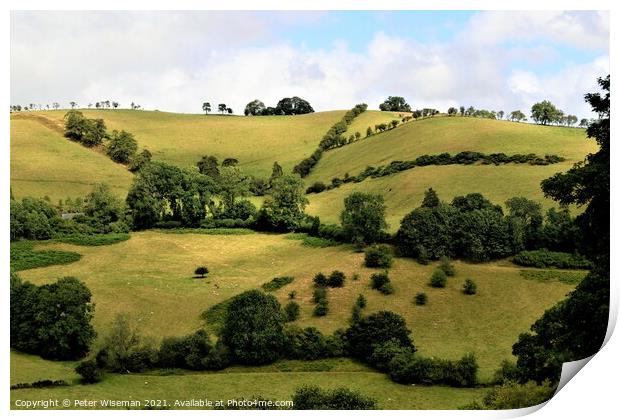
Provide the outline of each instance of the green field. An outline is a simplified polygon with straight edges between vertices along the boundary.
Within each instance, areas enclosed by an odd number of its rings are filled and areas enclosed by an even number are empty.
[[[109,184],[113,192],[124,198],[133,178],[132,174],[123,167],[111,161],[107,156],[72,142],[63,137],[57,126],[42,124],[40,120],[30,115],[11,116],[11,189],[16,198],[27,196],[41,197],[48,196],[54,204],[60,199],[85,195],[90,192],[94,184],[101,183]]]
[[[363,267],[363,254],[353,252],[349,246],[312,248],[284,235],[253,234],[239,235],[170,234],[152,231],[135,233],[128,241],[103,247],[84,247],[66,244],[47,244],[42,247],[76,251],[84,256],[78,261],[68,265],[40,268],[19,272],[24,279],[39,284],[53,281],[62,276],[73,275],[84,281],[92,292],[96,308],[93,324],[101,337],[105,335],[115,315],[122,312],[129,313],[144,335],[159,339],[168,335],[182,335],[203,326],[200,315],[204,310],[244,290],[258,287],[275,276],[294,276],[296,280],[274,293],[281,303],[286,303],[289,291],[296,290],[301,309],[301,316],[297,323],[302,326],[315,326],[326,333],[345,326],[355,299],[362,292],[368,299],[368,312],[388,309],[403,315],[413,332],[413,339],[422,354],[448,358],[457,358],[470,351],[475,352],[481,367],[481,378],[487,381],[502,359],[511,357],[511,347],[520,333],[526,330],[545,310],[563,297],[573,287],[559,281],[532,281],[521,276],[520,269],[506,262],[479,264],[456,262],[457,276],[450,279],[446,289],[433,289],[426,285],[435,266],[422,266],[409,259],[397,259],[390,273],[395,289],[394,295],[385,296],[369,288],[369,277],[373,270]],[[330,312],[326,317],[312,317],[312,277],[319,271],[328,273],[336,269],[346,272],[348,279],[344,288],[328,290]],[[461,294],[462,283],[467,276],[477,281],[479,292],[474,297]],[[193,278],[193,268],[205,263],[211,272],[207,279]],[[429,295],[429,303],[422,307],[413,305],[412,298],[422,290]],[[352,280],[354,272],[359,275],[359,281]]]
[[[500,166],[476,164],[467,166],[463,165],[433,166],[415,168],[385,177],[373,179],[369,178],[362,182],[346,184],[337,189],[309,195],[308,213],[319,215],[324,222],[338,222],[345,197],[355,191],[370,192],[383,195],[387,205],[387,219],[392,231],[396,231],[403,216],[420,205],[425,190],[432,186],[444,201],[449,201],[455,196],[478,191],[495,203],[502,204],[509,198],[516,196],[524,196],[542,203],[545,208],[556,205],[550,200],[544,198],[540,186],[541,181],[556,173],[565,171],[595,149],[595,142],[586,140],[584,130],[561,127],[549,127],[485,119],[454,117],[437,117],[408,123],[400,127],[344,147],[326,152],[307,180],[307,184],[317,181],[328,183],[335,177],[343,177],[345,173],[356,175],[368,166],[382,166],[394,160],[409,160],[425,154],[456,153],[469,150],[488,153],[501,152],[508,154],[535,153],[539,155],[556,154],[568,159],[561,163],[545,166],[510,164]]]
[[[226,158],[235,158],[239,160],[241,168],[251,175],[270,176],[273,162],[278,161],[285,171],[290,171],[298,162],[312,153],[327,130],[344,115],[344,111],[321,112],[295,116],[262,116],[252,117],[188,114],[182,114],[152,111],[112,110],[86,110],[82,111],[87,118],[103,118],[108,129],[126,130],[134,134],[140,148],[148,148],[153,154],[153,158],[183,167],[192,166],[204,155],[214,155],[221,161]],[[37,113],[53,121],[59,122],[66,111],[46,111]]]

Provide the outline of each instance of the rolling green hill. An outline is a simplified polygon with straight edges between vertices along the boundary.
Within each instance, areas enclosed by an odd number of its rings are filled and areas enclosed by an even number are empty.
[[[25,196],[43,197],[48,196],[53,202],[70,197],[83,196],[91,191],[93,185],[99,183],[107,183],[118,196],[124,197],[134,176],[122,166],[114,163],[107,156],[72,142],[63,137],[62,128],[53,124],[47,124],[45,120],[38,119],[33,115],[22,114],[11,117],[11,187],[14,197],[19,198]]]
[[[425,190],[430,187],[436,189],[443,200],[450,201],[454,196],[479,191],[494,202],[503,204],[506,199],[515,196],[525,196],[540,202],[546,207],[553,206],[553,202],[545,199],[540,189],[540,181],[558,172],[566,170],[595,148],[594,141],[586,141],[584,130],[561,127],[550,127],[485,119],[454,117],[437,117],[408,123],[394,129],[337,149],[327,151],[307,179],[307,184],[317,181],[328,183],[335,177],[343,177],[345,173],[355,176],[367,167],[385,165],[394,160],[411,160],[425,154],[456,153],[464,151],[473,151],[489,153],[522,154],[534,153],[539,155],[556,154],[565,158],[566,162],[545,166],[533,166],[525,164],[510,164],[498,166],[476,164],[467,166],[463,165],[431,166],[416,168],[385,177],[366,180],[360,183],[351,183],[332,190],[310,195],[309,213],[319,215],[325,222],[337,222],[344,198],[353,191],[371,192],[383,195],[386,201],[388,221],[394,231],[404,215],[420,204]]]
[[[235,158],[239,160],[241,168],[251,175],[270,176],[273,162],[278,161],[285,171],[289,171],[302,159],[312,153],[327,130],[344,115],[344,111],[332,111],[293,116],[262,116],[252,117],[168,113],[155,111],[111,110],[85,110],[81,110],[87,118],[103,118],[108,129],[126,130],[134,134],[140,148],[147,148],[152,152],[153,158],[184,167],[195,165],[203,155],[214,155],[221,161],[226,158]],[[60,124],[66,111],[47,111],[36,113]]]

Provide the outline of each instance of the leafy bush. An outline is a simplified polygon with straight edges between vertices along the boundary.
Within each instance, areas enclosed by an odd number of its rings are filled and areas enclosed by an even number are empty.
[[[250,290],[234,297],[229,303],[223,330],[221,336],[224,344],[230,349],[232,358],[241,364],[258,365],[272,362],[280,356],[284,341],[283,327],[284,321],[280,305],[274,297],[263,293],[257,290]]]
[[[270,281],[262,285],[263,290],[271,292],[279,289],[292,282],[293,282],[294,278],[294,277],[289,276],[285,276],[283,277],[278,277],[274,278]]]
[[[356,306],[363,309],[364,308],[367,306],[367,301],[364,295],[360,294],[356,300],[355,305]]]
[[[412,353],[411,348],[402,346],[397,340],[388,340],[387,342],[381,343],[374,346],[372,354],[369,360],[369,363],[376,368],[382,371],[387,371],[391,360],[398,355],[407,353],[408,354]]]
[[[322,300],[326,299],[327,295],[327,290],[323,287],[318,287],[314,289],[313,294],[313,303],[317,303]]]
[[[292,397],[294,408],[298,410],[369,410],[378,408],[376,400],[365,396],[358,392],[350,390],[346,388],[339,388],[332,390],[324,390],[316,386],[304,386],[297,389]]]
[[[455,274],[455,270],[450,258],[449,258],[445,256],[441,256],[440,261],[439,267],[446,275],[447,276],[454,276]]]
[[[326,298],[323,298],[318,301],[313,311],[313,315],[319,317],[327,315],[327,314],[329,310],[328,306],[328,302]]]
[[[298,303],[294,301],[291,301],[287,303],[287,304],[284,308],[285,316],[287,321],[290,322],[297,320],[299,316],[300,312],[300,307]]]
[[[414,299],[415,304],[419,306],[422,306],[426,304],[428,300],[426,293],[422,293],[424,292],[417,294]]]
[[[433,273],[430,280],[430,284],[432,287],[439,288],[444,288],[446,285],[447,281],[447,277],[444,271],[440,269],[436,269]]]
[[[513,257],[513,262],[516,264],[529,267],[544,268],[552,267],[564,269],[589,269],[592,267],[592,263],[582,256],[577,254],[572,254],[560,252],[554,252],[546,250],[537,250],[533,251],[522,251]]]
[[[339,351],[334,352],[335,348],[331,345],[333,338],[324,335],[317,329],[313,327],[307,327],[303,329],[296,326],[286,326],[285,332],[286,338],[285,355],[287,358],[301,360],[314,360],[331,357],[338,356]]]
[[[524,384],[520,384],[513,382],[508,382],[497,387],[492,388],[484,398],[482,404],[476,402],[461,408],[468,409],[479,409],[500,410],[515,409],[536,406],[552,398],[556,390],[556,386],[552,385],[548,380],[539,385],[535,381],[530,381]]]
[[[327,281],[326,285],[329,287],[343,287],[346,277],[344,273],[340,271],[336,270],[334,270],[327,279]]]
[[[325,190],[327,187],[323,182],[317,181],[310,185],[306,190],[306,194],[315,193],[319,193]]]
[[[82,362],[75,368],[75,372],[82,377],[82,382],[86,384],[91,384],[96,383],[100,381],[102,377],[102,372],[99,368],[94,360],[89,359]]]
[[[381,290],[381,288],[385,285],[390,282],[390,279],[387,272],[382,272],[380,273],[373,273],[371,276],[371,288],[377,290]]]
[[[328,279],[327,278],[323,273],[318,273],[314,276],[313,281],[314,285],[317,287],[323,287],[327,286]]]
[[[399,315],[389,311],[381,311],[361,318],[359,321],[355,322],[347,329],[345,334],[348,346],[349,354],[355,358],[365,361],[369,361],[375,347],[380,344],[393,340],[398,343],[401,347],[408,348],[413,352],[415,348],[409,336],[410,331],[408,330],[404,319]]]
[[[391,267],[392,263],[392,253],[389,247],[385,245],[375,245],[370,247],[366,248],[365,253],[365,265],[370,268],[387,268]]]
[[[463,293],[464,293],[468,295],[472,295],[476,294],[477,290],[477,286],[475,282],[474,281],[470,279],[466,279],[463,286]]]

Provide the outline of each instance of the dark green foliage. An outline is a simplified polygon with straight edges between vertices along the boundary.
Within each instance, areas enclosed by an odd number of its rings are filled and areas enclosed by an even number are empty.
[[[477,293],[477,287],[476,283],[472,280],[470,279],[466,279],[463,286],[463,293],[469,295],[473,295]]]
[[[399,96],[389,96],[384,102],[379,105],[379,109],[382,111],[408,112],[411,112],[411,108],[404,98]]]
[[[316,287],[322,288],[326,286],[328,281],[327,276],[326,276],[322,273],[318,273],[313,277],[313,282]]]
[[[248,200],[238,200],[240,201],[235,201],[220,214],[218,216],[219,218],[224,219],[236,219],[245,221],[251,219],[255,218],[257,214],[257,209],[255,205]],[[201,218],[204,218],[204,213]],[[197,203],[200,203],[199,199]],[[193,197],[196,199],[198,197]]]
[[[289,301],[284,308],[285,315],[286,319],[286,321],[291,322],[297,320],[299,317],[300,311],[300,307],[298,303],[294,301]]]
[[[328,301],[325,299],[321,299],[316,305],[313,311],[313,315],[319,317],[327,315],[329,311]]]
[[[266,199],[257,216],[257,227],[262,230],[283,231],[292,231],[299,228],[304,219],[304,210],[308,201],[305,197],[303,191],[303,182],[297,175],[283,175],[273,180],[271,196]]]
[[[296,390],[292,397],[295,410],[368,410],[377,409],[377,403],[374,399],[364,396],[358,392],[350,390],[346,388],[339,388],[332,390],[324,390],[316,386],[304,386]]]
[[[484,398],[482,404],[475,402],[462,409],[473,409],[478,410],[482,409],[489,410],[501,410],[516,409],[535,406],[544,403],[553,397],[557,387],[552,385],[548,380],[541,385],[537,385],[533,380],[524,384],[520,384],[513,382],[509,382],[505,383],[500,386],[492,388]]]
[[[503,360],[500,365],[500,368],[494,372],[493,380],[493,384],[501,385],[501,384],[513,382],[517,382],[519,378],[519,372],[515,362],[507,360]]]
[[[81,376],[82,383],[89,384],[97,383],[101,380],[103,373],[95,361],[91,359],[81,362],[75,369],[76,373]]]
[[[103,119],[87,119],[80,111],[72,110],[64,115],[65,123],[65,137],[75,141],[79,142],[88,147],[92,147],[102,144],[103,140],[106,136],[106,128]]]
[[[291,98],[284,98],[279,101],[275,108],[275,115],[297,115],[310,113],[315,112],[309,103],[309,102],[301,98],[295,96]]]
[[[444,271],[440,269],[436,269],[433,273],[430,279],[430,283],[429,283],[432,287],[439,288],[444,288],[446,285],[447,281],[447,277]]]
[[[137,142],[131,133],[122,130],[119,132],[114,129],[106,146],[106,152],[111,159],[117,163],[128,164],[133,159],[138,147]]]
[[[336,270],[334,270],[327,279],[326,286],[331,287],[343,287],[346,277],[344,273],[340,271]]]
[[[128,315],[124,314],[118,314],[114,321],[108,334],[105,338],[102,346],[96,356],[96,360],[99,367],[108,371],[122,374],[136,372],[141,372],[151,368],[156,364],[158,353],[152,346],[144,342],[138,331],[130,322]]]
[[[11,241],[19,239],[50,239],[55,232],[57,226],[61,221],[60,216],[57,211],[49,203],[44,200],[35,199],[30,197],[25,197],[20,201],[10,199],[10,235]]]
[[[123,203],[111,190],[107,184],[96,184],[91,191],[84,199],[83,211],[84,215],[83,221],[88,225],[94,229],[96,233],[127,233],[129,230],[129,225],[125,215],[125,207]]]
[[[448,205],[442,205],[432,208],[417,208],[403,218],[401,225],[396,235],[395,240],[399,253],[404,256],[418,257],[423,256],[429,259],[437,259],[444,255],[454,255],[454,247],[453,236],[456,229],[456,221],[458,214],[458,210],[452,206]]]
[[[293,299],[292,300],[296,298],[297,294],[298,293],[294,290],[290,292],[289,293],[288,295],[289,299]]]
[[[431,188],[429,188],[425,193],[423,201],[421,207],[424,207],[431,208],[439,206],[441,203],[436,191]]]
[[[392,254],[391,250],[388,246],[384,245],[376,245],[366,248],[365,253],[365,265],[370,268],[387,268],[391,267],[392,263]]]
[[[34,242],[24,241],[18,241],[10,243],[10,268],[14,271],[19,271],[36,268],[44,267],[52,265],[67,264],[78,261],[81,257],[77,252],[53,250],[34,250]]]
[[[367,301],[364,295],[360,294],[356,300],[355,305],[356,306],[363,309],[364,308],[367,306]]]
[[[325,190],[327,187],[323,182],[317,181],[312,184],[306,189],[306,194],[315,193],[319,193]]]
[[[609,272],[594,268],[566,298],[545,312],[543,316],[532,325],[531,332],[521,334],[517,343],[513,345],[513,354],[518,357],[517,364],[520,374],[520,381],[534,380],[539,383],[546,379],[558,381],[562,363],[585,358],[597,352],[606,334],[609,309]]]
[[[363,361],[369,361],[375,347],[380,344],[393,340],[402,347],[410,349],[414,352],[415,348],[409,336],[410,332],[407,327],[404,319],[399,315],[389,311],[381,311],[361,318],[359,321],[355,322],[347,329],[345,334],[348,346],[349,354],[353,357]]]
[[[195,269],[194,274],[197,276],[201,276],[199,277],[204,278],[209,272],[208,268],[205,266],[200,266]]]
[[[343,355],[343,349],[344,345],[341,335],[337,330],[332,336],[325,336],[317,329],[313,327],[307,327],[303,329],[289,324],[285,329],[286,341],[284,356],[290,359],[303,360],[314,360],[332,357],[338,357]]]
[[[162,368],[172,369],[179,368],[202,371],[203,370],[218,370],[226,367],[229,363],[229,353],[228,348],[219,342],[214,345],[211,342],[207,333],[203,330],[199,330],[194,333],[183,337],[168,337],[163,340],[157,354],[157,365]]]
[[[127,240],[131,237],[129,233],[120,232],[122,233],[112,233],[88,235],[66,235],[54,238],[57,242],[68,243],[76,245],[87,246],[102,246],[116,244]]]
[[[42,379],[44,380],[39,380],[32,383],[18,383],[10,386],[10,390],[23,389],[28,389],[33,388],[37,389],[46,388],[52,388],[56,387],[69,386],[67,382],[63,380],[58,380]]]
[[[390,279],[387,272],[382,272],[380,273],[373,273],[371,276],[371,288],[377,290],[381,290],[383,289],[385,285],[390,283]]]
[[[416,384],[437,385],[441,384],[458,387],[472,387],[478,384],[477,376],[478,366],[475,357],[471,354],[466,355],[457,361],[433,358],[426,358],[415,355],[410,352],[404,352],[393,357],[389,363],[388,368],[390,378],[396,382],[404,384]]]
[[[241,364],[258,365],[272,362],[279,358],[284,342],[283,326],[284,321],[280,305],[274,297],[263,293],[257,290],[250,290],[234,297],[228,305],[226,317],[221,337],[224,343],[230,348],[232,358]]]
[[[523,251],[513,257],[513,262],[519,265],[528,267],[545,268],[553,267],[563,269],[588,269],[592,267],[592,263],[582,256],[577,254],[571,254],[560,252],[553,252],[545,250],[536,250],[532,251]]]
[[[421,292],[423,293],[418,293],[415,297],[414,301],[416,305],[421,306],[425,305],[427,303],[428,299],[426,293]]]
[[[128,169],[132,172],[140,171],[139,170],[146,165],[152,161],[152,155],[150,151],[144,148],[139,154],[133,156],[130,163]]]
[[[388,371],[391,360],[396,356],[405,354],[409,355],[412,354],[411,348],[402,346],[397,340],[389,340],[385,342],[377,344],[374,348],[371,356],[369,362],[371,365],[381,371]]]
[[[547,155],[540,157],[534,154],[523,155],[519,154],[509,156],[502,153],[485,154],[480,152],[462,152],[453,156],[448,153],[443,153],[436,155],[423,155],[413,160],[407,161],[392,161],[388,165],[376,167],[369,166],[364,170],[355,176],[345,176],[344,179],[334,178],[335,182],[326,189],[336,188],[346,183],[352,182],[357,183],[361,182],[368,178],[377,178],[387,176],[418,167],[442,165],[452,165],[456,164],[465,165],[469,165],[475,163],[500,165],[503,164],[515,164],[548,165],[562,162],[566,159],[556,155]],[[422,207],[431,207],[437,203],[436,196],[432,196],[433,192],[426,203]],[[375,127],[380,131],[384,131],[388,127],[384,124],[380,124]]]
[[[322,300],[326,299],[327,295],[327,291],[325,287],[318,287],[314,289],[313,294],[313,301],[314,303],[318,303]]]
[[[263,290],[264,290],[269,292],[277,290],[294,281],[294,277],[288,276],[284,276],[282,277],[276,277],[271,280],[268,282],[263,284],[262,286]]]
[[[196,164],[200,173],[208,176],[216,180],[220,175],[218,159],[214,156],[203,156],[200,161]]]
[[[84,284],[74,277],[63,277],[56,282],[38,287],[28,282],[22,282],[16,274],[12,274],[10,288],[10,343],[12,348],[26,352],[36,354],[48,359],[59,360],[72,360],[81,358],[87,353],[96,335],[94,330],[90,323],[93,315],[94,306],[91,302],[91,294],[89,290]]]
[[[388,226],[385,220],[385,206],[383,197],[379,195],[356,192],[348,196],[344,201],[344,209],[340,216],[342,226],[345,236],[350,242],[370,244],[378,241],[385,236],[384,231]]]
[[[447,276],[454,276],[455,274],[455,269],[449,257],[443,256],[440,259],[439,269],[441,269],[446,275]]]

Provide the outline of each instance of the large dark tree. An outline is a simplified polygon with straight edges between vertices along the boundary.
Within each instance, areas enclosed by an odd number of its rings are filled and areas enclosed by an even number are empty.
[[[344,209],[341,213],[340,217],[343,229],[348,239],[352,242],[370,244],[380,240],[388,226],[385,220],[385,206],[383,197],[379,195],[356,192],[345,198],[344,203]]]
[[[265,104],[261,101],[257,99],[255,99],[247,104],[245,108],[244,113],[246,116],[251,115],[255,116],[256,115],[262,115],[262,114],[265,109]]]
[[[284,98],[279,101],[275,109],[275,113],[281,115],[297,115],[310,113],[314,112],[314,110],[307,100],[295,96],[291,98]]]
[[[352,324],[347,330],[345,334],[349,348],[349,353],[354,357],[368,362],[376,346],[392,340],[402,347],[415,351],[415,348],[409,336],[410,330],[407,328],[405,320],[398,314],[388,311],[381,311],[361,318]]]
[[[548,310],[531,328],[531,333],[523,333],[513,348],[513,354],[518,357],[517,363],[522,381],[551,379],[558,380],[562,363],[587,357],[598,351],[605,337],[609,313],[610,202],[610,76],[598,80],[603,92],[584,95],[586,100],[598,115],[598,119],[590,124],[587,131],[588,136],[597,142],[600,149],[565,173],[559,173],[541,183],[546,196],[566,205],[571,204],[586,206],[585,211],[576,220],[582,232],[582,251],[594,264],[594,268],[567,298]]]
[[[224,327],[222,333],[222,338],[224,342],[230,349],[234,359],[241,364],[257,365],[271,363],[280,357],[285,342],[284,327],[284,316],[279,303],[274,297],[256,290],[250,290],[234,297],[228,307]]]

